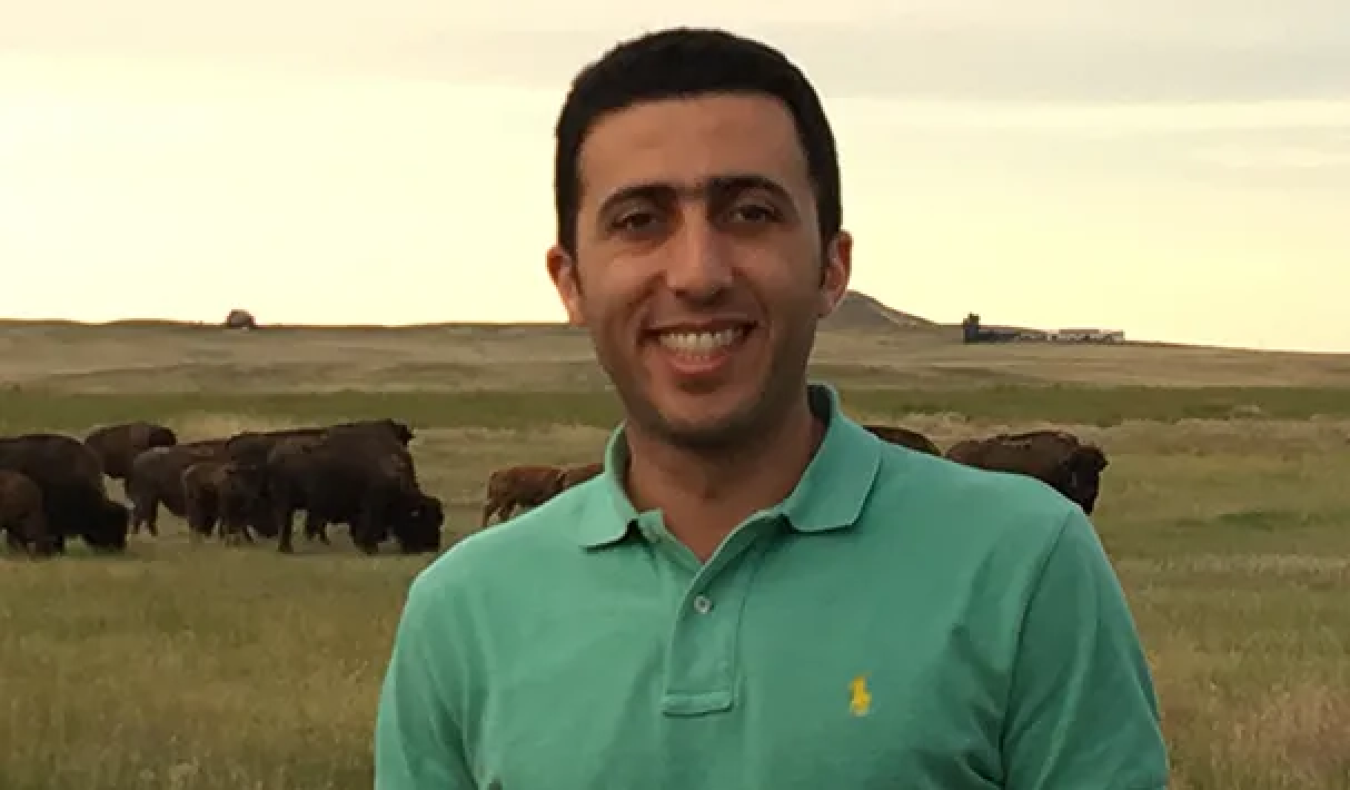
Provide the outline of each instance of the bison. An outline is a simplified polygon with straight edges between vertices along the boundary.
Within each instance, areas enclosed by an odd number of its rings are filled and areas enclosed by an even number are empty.
[[[604,468],[602,462],[594,462],[565,468],[561,483],[561,490],[566,490],[589,480],[601,474]]]
[[[125,482],[134,458],[142,452],[155,447],[177,445],[178,438],[174,431],[162,425],[144,421],[135,421],[96,428],[84,438],[84,442],[98,458],[104,472],[108,477]]]
[[[306,536],[324,538],[327,523],[348,523],[351,527],[352,540],[364,553],[376,553],[379,543],[392,533],[405,553],[432,551],[439,548],[444,515],[441,501],[420,491],[411,455],[399,437],[355,426],[335,426],[319,437],[295,437],[274,447],[267,460],[269,494],[280,529],[279,552],[292,553],[292,520],[297,509],[306,511]]]
[[[218,459],[194,462],[182,472],[181,483],[183,490],[187,525],[193,535],[209,536],[219,521],[222,541],[229,542],[240,539],[252,542],[249,526],[257,515],[262,498],[265,471],[259,466],[250,466]]]
[[[400,509],[396,509],[390,517],[391,531],[403,554],[435,553],[441,547],[441,531],[445,518],[444,506],[441,498],[416,490]]]
[[[942,452],[936,444],[923,434],[903,427],[872,424],[862,426],[867,430],[883,440],[893,444],[901,445],[920,452],[936,456],[941,456]]]
[[[313,426],[262,432],[243,432],[225,440],[230,459],[252,465],[264,464],[268,454],[282,440],[293,438],[314,438],[321,437],[334,430],[345,431],[349,430],[366,431],[387,435],[407,447],[415,436],[414,431],[405,423],[390,418],[349,422],[326,426]]]
[[[1103,450],[1095,445],[1082,442],[1071,433],[1055,430],[1040,430],[1015,434],[1001,434],[981,439],[968,439],[955,444],[945,453],[948,459],[973,467],[1023,474],[1041,480],[1081,507],[1085,514],[1092,515],[1099,494],[1101,474],[1109,463]]]
[[[187,506],[183,484],[183,474],[193,464],[203,461],[223,459],[225,452],[225,440],[217,439],[178,444],[171,447],[156,447],[143,452],[134,459],[125,482],[127,494],[132,504],[131,519],[131,531],[138,532],[143,525],[151,535],[158,535],[157,525],[159,505],[163,504],[173,515],[186,518]]]
[[[64,552],[65,538],[79,536],[96,551],[123,551],[127,546],[128,513],[124,506],[108,498],[101,465],[96,454],[79,440],[62,434],[35,433],[0,439],[0,468],[21,473],[37,485],[41,492],[46,526],[57,553]]]
[[[302,479],[308,462],[307,449],[321,443],[324,438],[322,433],[305,432],[280,437],[268,445],[270,451],[263,457],[264,483],[264,500],[262,505],[268,525],[279,535],[286,524],[290,524],[297,511],[306,510],[303,487],[297,482]],[[309,539],[320,538],[327,544],[326,532],[321,522],[306,511],[305,536]],[[263,445],[253,444],[254,451]]]
[[[5,532],[8,545],[13,549],[24,550],[33,555],[46,556],[56,552],[56,543],[47,530],[42,493],[38,485],[22,473],[0,468],[0,532]]]
[[[565,490],[593,478],[603,471],[603,464],[597,462],[570,467],[561,467],[549,465],[522,465],[495,470],[489,475],[481,526],[486,527],[495,517],[505,520],[513,516],[517,509],[538,507]]]

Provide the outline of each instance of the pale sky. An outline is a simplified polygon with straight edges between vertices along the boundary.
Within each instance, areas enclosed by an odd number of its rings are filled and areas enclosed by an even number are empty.
[[[803,67],[822,93],[842,149],[845,223],[856,236],[854,286],[900,309],[950,323],[975,310],[991,323],[1124,329],[1129,337],[1240,346],[1350,352],[1350,98],[1350,2],[1343,0],[786,0],[764,5],[682,0],[678,10],[650,11],[608,0],[503,0],[474,4],[423,0],[0,0],[0,317],[106,320],[139,316],[214,321],[243,306],[265,323],[389,323],[557,320],[563,315],[542,263],[552,236],[552,126],[572,73],[620,38],[667,24],[717,24],[767,39]]]

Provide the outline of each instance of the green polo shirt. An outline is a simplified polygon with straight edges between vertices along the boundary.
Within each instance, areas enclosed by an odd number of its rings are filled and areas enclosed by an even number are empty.
[[[376,790],[986,790],[1151,790],[1167,786],[1167,759],[1151,677],[1121,588],[1085,514],[1046,485],[1027,477],[973,469],[881,441],[841,413],[833,388],[811,385],[812,410],[829,421],[823,445],[787,500],[746,520],[704,565],[665,531],[660,512],[636,513],[615,474],[627,460],[621,426],[608,442],[605,473],[530,512],[463,540],[425,569],[411,585],[382,689],[375,734]]]

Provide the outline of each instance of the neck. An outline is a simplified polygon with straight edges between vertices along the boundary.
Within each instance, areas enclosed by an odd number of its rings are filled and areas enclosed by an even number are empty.
[[[755,512],[781,502],[796,487],[824,437],[825,427],[811,412],[804,392],[774,427],[757,430],[752,439],[720,451],[698,451],[676,446],[632,425],[625,431],[631,458],[626,481],[629,495],[638,511],[661,509],[667,530],[705,561],[733,529]]]

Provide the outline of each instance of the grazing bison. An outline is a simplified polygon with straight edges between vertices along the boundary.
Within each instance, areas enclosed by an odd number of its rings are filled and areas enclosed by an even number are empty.
[[[368,433],[391,438],[404,447],[408,446],[415,435],[412,429],[402,422],[388,418],[340,423],[327,426],[313,426],[261,432],[243,432],[226,440],[226,450],[230,460],[249,466],[267,467],[271,453],[280,443],[289,440],[318,440],[334,431],[343,432]],[[270,483],[262,490],[257,515],[251,520],[256,531],[269,536],[279,535],[282,525],[275,520],[281,508],[273,502]],[[313,536],[307,529],[307,536]]]
[[[42,493],[38,485],[22,473],[0,468],[0,532],[5,532],[8,546],[13,549],[22,550],[37,556],[46,556],[55,553],[57,545],[47,530]]]
[[[144,421],[137,421],[96,428],[84,438],[84,442],[98,458],[105,474],[110,478],[125,481],[134,458],[142,452],[154,447],[171,446],[178,444],[178,439],[174,431],[162,425]]]
[[[328,426],[313,426],[261,432],[243,432],[225,440],[230,459],[252,465],[264,464],[269,453],[282,440],[296,438],[319,438],[333,431],[368,431],[393,438],[406,448],[415,436],[414,431],[405,423],[391,419],[380,419],[340,423]]]
[[[64,552],[65,538],[79,536],[93,549],[101,551],[123,551],[127,542],[128,514],[124,506],[108,499],[101,465],[96,455],[80,440],[60,434],[35,433],[0,439],[0,468],[21,473],[37,485],[41,492],[46,526],[56,552]]]
[[[131,502],[131,532],[138,532],[143,525],[151,535],[158,535],[157,525],[159,505],[163,504],[172,514],[185,519],[188,512],[183,484],[183,473],[193,464],[203,461],[222,459],[225,454],[225,440],[206,440],[150,449],[135,457],[125,482],[127,494]]]
[[[262,461],[264,476],[262,514],[254,521],[264,520],[273,535],[280,535],[285,525],[290,524],[297,511],[306,511],[306,539],[321,538],[324,543],[328,542],[322,522],[306,510],[304,490],[300,483],[308,462],[307,449],[321,443],[325,437],[322,432],[306,431],[273,438],[265,445],[259,441],[250,441],[249,458],[264,446],[270,448]],[[235,458],[242,456],[237,452]]]
[[[1105,454],[1098,446],[1082,442],[1067,431],[1041,430],[1016,434],[1000,434],[982,439],[965,440],[952,445],[945,454],[948,459],[973,467],[1023,474],[1041,480],[1081,507],[1086,514],[1092,515],[1099,494],[1101,473],[1109,465]]]
[[[181,483],[183,490],[187,525],[193,535],[209,536],[219,521],[221,539],[229,543],[237,540],[254,541],[248,527],[259,511],[264,483],[264,468],[216,459],[194,462],[182,472]]]
[[[481,526],[486,527],[495,517],[505,520],[511,518],[517,509],[538,507],[565,490],[593,478],[603,471],[603,464],[598,462],[569,467],[560,467],[548,465],[522,465],[495,470],[489,475]]]
[[[903,427],[869,424],[864,426],[869,431],[883,440],[895,444],[901,445],[917,451],[941,457],[942,452],[936,444],[923,434]]]
[[[405,553],[439,549],[443,510],[442,502],[420,491],[411,455],[400,438],[359,426],[334,426],[319,437],[295,437],[274,447],[267,460],[269,493],[280,529],[279,552],[292,553],[292,521],[297,510],[306,511],[306,535],[326,539],[325,528],[328,523],[349,523],[353,542],[365,553],[376,553],[379,543],[392,533]]]
[[[442,500],[419,490],[408,492],[407,497],[386,511],[388,530],[381,528],[378,540],[382,540],[391,533],[403,554],[432,553],[438,551],[441,545],[441,528],[444,523],[444,508]],[[324,537],[320,530],[320,539]]]

